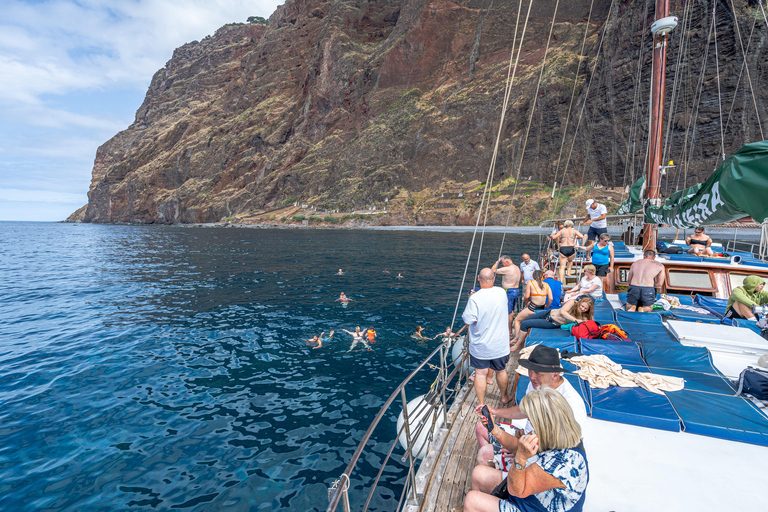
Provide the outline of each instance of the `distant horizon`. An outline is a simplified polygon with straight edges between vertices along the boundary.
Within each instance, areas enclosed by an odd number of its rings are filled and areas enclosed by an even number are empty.
[[[200,41],[227,23],[244,22],[251,16],[269,18],[284,0],[152,0],[93,0],[84,5],[73,0],[52,1],[8,0],[4,3],[4,16],[0,24],[0,65],[7,72],[0,76],[0,221],[61,222],[88,202],[87,195],[97,148],[130,125],[143,101],[153,75],[166,64],[177,47],[193,41]]]

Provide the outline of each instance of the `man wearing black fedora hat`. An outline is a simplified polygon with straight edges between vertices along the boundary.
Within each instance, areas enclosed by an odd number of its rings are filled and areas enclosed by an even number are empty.
[[[569,372],[561,366],[559,352],[555,349],[541,344],[535,346],[527,359],[521,358],[518,364],[527,370],[530,381],[525,394],[542,386],[550,387],[561,393],[573,410],[574,417],[584,431],[587,416],[584,402],[581,396],[568,381],[562,377],[562,372]],[[489,439],[488,430],[482,423],[478,422],[476,429],[480,449],[477,459],[479,465],[494,466],[493,460],[495,456],[500,454],[502,446],[514,456],[517,448],[517,432],[527,434],[534,432],[530,422],[526,422],[525,428],[519,431],[509,424],[498,424],[503,433],[499,438]],[[501,418],[510,420],[521,419],[527,419],[518,406],[500,409],[488,407],[495,420]],[[475,411],[479,416],[482,407],[478,406]]]

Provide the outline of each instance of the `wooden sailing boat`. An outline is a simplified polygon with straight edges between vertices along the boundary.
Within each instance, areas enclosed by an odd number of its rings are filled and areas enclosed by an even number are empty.
[[[576,339],[564,332],[532,329],[527,342],[583,353],[607,355],[627,369],[685,378],[685,390],[656,396],[638,388],[594,387],[570,373],[564,376],[581,392],[589,414],[584,430],[584,442],[590,463],[590,481],[584,510],[646,511],[651,510],[763,510],[766,506],[761,492],[765,485],[765,462],[768,458],[768,418],[758,403],[736,393],[732,380],[737,368],[761,362],[768,353],[768,342],[749,328],[721,324],[721,315],[690,311],[670,321],[655,313],[630,313],[620,310],[617,294],[596,305],[596,321],[620,324],[633,340],[626,343]],[[407,437],[429,431],[431,440],[424,462],[416,469],[410,442],[402,459],[410,463],[399,503],[393,503],[389,510],[446,511],[462,505],[478,449],[474,436],[474,390],[466,381],[462,359],[447,365],[445,352],[452,342],[449,338],[418,367],[423,369],[431,359],[443,361],[422,412],[403,411],[418,418],[410,428],[407,420],[404,427]],[[666,292],[681,292],[679,297],[699,295],[712,313],[743,275],[768,271],[756,258],[745,262],[664,260]],[[657,0],[654,33],[653,115],[647,172],[649,208],[663,209],[659,195],[660,149],[667,33],[677,24],[669,15],[669,0]],[[376,425],[400,393],[406,404],[405,387],[416,371],[395,390],[364,437],[344,473],[329,492],[329,512],[343,502],[345,511],[351,510],[348,493],[352,472]],[[642,248],[627,249],[627,256],[618,259],[609,293],[623,285],[629,264],[645,249],[656,249],[656,222],[645,222]],[[500,406],[498,392],[485,395],[487,404]],[[363,509],[367,509],[375,489],[371,490]],[[432,419],[439,415],[444,419],[439,427]],[[523,377],[518,396],[527,387]],[[577,368],[564,360],[565,368]],[[394,444],[383,464],[394,452]]]

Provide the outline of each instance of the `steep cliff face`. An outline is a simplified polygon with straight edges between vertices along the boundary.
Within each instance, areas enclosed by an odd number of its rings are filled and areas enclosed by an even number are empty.
[[[97,150],[85,222],[215,222],[225,217],[253,215],[298,202],[327,210],[346,210],[373,205],[452,182],[455,190],[466,190],[462,184],[485,180],[496,138],[516,23],[520,40],[528,4],[518,19],[518,2],[511,0],[402,0],[350,1],[289,0],[272,15],[268,25],[224,26],[210,39],[182,46],[155,76],[133,124]],[[501,140],[495,180],[509,189],[515,177],[547,184],[624,186],[643,169],[651,46],[648,28],[653,19],[653,6],[644,0],[630,0],[613,5],[610,0],[561,2],[540,85],[539,77],[556,1],[542,0],[533,3]],[[684,37],[689,45],[679,67],[675,51],[670,51],[667,88],[668,99],[676,86],[677,113],[672,119],[669,158],[691,157],[684,171],[689,184],[714,169],[721,150],[716,70],[712,47],[701,80],[699,76],[710,33],[712,2],[689,2],[691,23],[672,37],[671,48]],[[765,108],[765,32],[752,36],[747,59],[753,87],[739,77],[743,60],[732,13],[718,3],[717,38],[723,117],[731,111],[726,153],[760,137],[758,117],[767,119]],[[736,3],[744,46],[754,20],[744,0]],[[685,3],[672,1],[673,13],[683,18]],[[757,93],[758,115],[752,103],[752,89]],[[688,123],[698,105],[698,121]],[[469,214],[466,206],[453,217]],[[579,58],[584,41],[586,57]]]

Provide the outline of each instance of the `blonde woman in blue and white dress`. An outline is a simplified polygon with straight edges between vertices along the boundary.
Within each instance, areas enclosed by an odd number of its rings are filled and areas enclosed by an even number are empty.
[[[495,468],[479,465],[472,471],[472,490],[466,495],[463,512],[582,512],[589,476],[587,460],[581,441],[581,429],[574,417],[571,407],[563,396],[553,388],[541,387],[526,394],[520,405],[520,410],[527,416],[535,432],[515,439],[516,452],[507,477],[508,498],[501,499],[490,494],[504,479],[503,473]],[[504,446],[511,443],[513,436],[494,424],[491,434]]]

